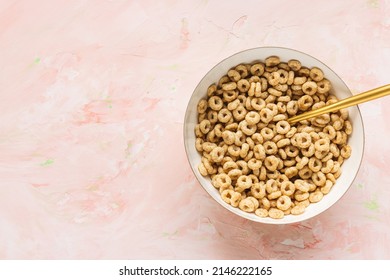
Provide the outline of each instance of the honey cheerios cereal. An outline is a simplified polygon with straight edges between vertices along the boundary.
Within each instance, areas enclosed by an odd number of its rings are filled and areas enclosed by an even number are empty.
[[[302,65],[300,61],[293,59],[283,63],[278,56],[271,56],[262,61],[258,61],[249,64],[243,63],[231,68],[217,83],[210,85],[203,99],[197,104],[198,122],[195,128],[196,149],[203,157],[197,168],[202,176],[209,176],[213,185],[220,194],[224,202],[245,212],[252,213],[262,218],[269,217],[275,219],[281,219],[287,215],[300,215],[313,203],[319,203],[331,190],[342,172],[341,167],[345,159],[350,158],[352,150],[348,143],[348,137],[353,132],[347,109],[333,112],[293,124],[287,121],[290,117],[337,102],[337,98],[331,92],[332,86],[318,67],[309,68]]]

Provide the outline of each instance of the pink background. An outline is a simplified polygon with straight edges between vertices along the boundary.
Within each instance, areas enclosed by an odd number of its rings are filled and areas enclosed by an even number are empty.
[[[299,224],[284,226],[270,226],[254,223],[235,216],[214,202],[200,186],[192,173],[185,154],[182,135],[184,113],[193,89],[208,70],[222,59],[240,50],[261,46],[282,46],[301,50],[323,61],[340,75],[355,94],[389,82],[390,40],[390,2],[377,0],[341,1],[247,1],[144,1],[113,0],[109,1],[63,0],[30,1],[0,1],[0,241],[0,259],[323,259],[390,259],[390,147],[390,96],[360,106],[366,130],[365,154],[359,174],[347,194],[332,208],[319,216]]]

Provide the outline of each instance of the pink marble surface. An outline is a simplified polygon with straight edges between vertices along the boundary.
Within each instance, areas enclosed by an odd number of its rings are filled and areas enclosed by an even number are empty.
[[[390,259],[390,149],[388,143],[390,135],[390,96],[361,106],[366,132],[366,149],[360,172],[347,194],[333,207],[322,215],[302,223],[288,226],[268,226],[251,222],[235,216],[214,202],[195,180],[185,155],[182,136],[183,120],[187,103],[196,84],[208,70],[222,59],[240,50],[260,46],[286,46],[306,52],[325,62],[341,76],[354,93],[389,83],[390,41],[390,2],[377,0],[339,1],[245,1],[245,5],[238,1],[128,1],[122,0],[100,1],[75,0],[0,1],[0,89],[0,259],[375,259]]]

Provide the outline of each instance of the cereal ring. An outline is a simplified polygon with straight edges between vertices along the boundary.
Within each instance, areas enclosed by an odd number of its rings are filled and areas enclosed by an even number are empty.
[[[293,165],[295,169],[296,168],[295,166],[297,162],[295,159],[290,159],[288,160],[284,160],[283,162],[285,167],[293,167]],[[285,150],[279,149],[283,151]],[[296,170],[298,170],[297,168]]]
[[[321,200],[322,200],[324,194],[320,191],[316,191],[311,193],[310,193],[309,197],[309,201],[312,203],[316,203],[320,201]]]
[[[300,61],[294,59],[290,59],[292,60],[289,60],[287,64],[288,64],[288,65],[291,69],[292,71],[296,71],[300,70],[301,66],[301,65]]]
[[[253,158],[254,154],[252,150],[249,150],[248,154],[242,159],[247,162],[251,159]]]
[[[264,148],[267,155],[273,155],[277,153],[278,152],[278,148],[276,144],[274,142],[270,141],[266,141],[263,145]]]
[[[254,170],[259,169],[262,165],[262,161],[259,160],[255,158],[253,158],[248,161],[248,167],[249,169]]]
[[[286,181],[282,183],[281,183],[280,187],[282,194],[283,195],[288,196],[292,196],[295,192],[295,184],[290,181]]]
[[[314,144],[315,148],[318,151],[325,152],[329,152],[330,146],[330,140],[327,138],[317,140]]]
[[[249,136],[253,135],[256,131],[257,130],[257,126],[254,124],[252,125],[248,124],[246,120],[244,120],[240,122],[241,130],[243,133]]]
[[[208,106],[213,110],[218,111],[223,107],[223,102],[221,98],[217,96],[214,96],[210,97],[210,98],[208,102]]]
[[[301,152],[303,156],[308,157],[308,158],[313,156],[314,155],[316,151],[314,146],[315,145],[311,143],[309,147],[307,148],[305,148],[301,149]]]
[[[233,169],[228,172],[228,176],[231,177],[232,180],[234,180],[238,178],[238,177],[242,175],[242,171],[238,169]]]
[[[305,82],[302,86],[302,91],[306,94],[310,95],[314,95],[317,91],[317,85],[316,83],[312,81],[307,81],[309,82]]]
[[[250,85],[248,80],[244,79],[242,79],[237,82],[237,87],[239,91],[243,93],[248,92],[249,88],[250,90]]]
[[[318,82],[317,83],[317,92],[320,94],[324,94],[329,92],[331,88],[331,85],[329,81],[325,79],[322,80]]]
[[[256,144],[253,150],[255,158],[259,160],[264,160],[266,156],[266,153],[264,148],[262,144],[258,144],[257,146]]]
[[[314,184],[319,187],[323,187],[325,184],[326,180],[326,176],[320,171],[319,172],[313,173],[312,177],[311,177]]]
[[[237,98],[238,94],[238,92],[233,90],[228,90],[230,91],[224,91],[223,94],[223,101],[225,102],[229,102],[233,101]]]
[[[302,76],[309,77],[310,71],[311,70],[306,67],[303,67],[302,65],[301,69],[298,70],[298,75]]]
[[[303,213],[304,213],[306,207],[302,204],[301,204],[294,206],[291,210],[291,214],[294,215],[299,215]]]
[[[267,105],[269,104],[273,104],[274,106],[273,102],[274,103],[277,97],[273,95],[268,95],[266,99],[265,98],[265,103],[266,101]]]
[[[261,204],[261,207],[267,210],[271,207],[270,201],[265,197],[260,200]]]
[[[238,157],[240,153],[240,148],[235,145],[232,145],[228,147],[228,153],[232,156]]]
[[[270,194],[279,190],[279,182],[273,179],[270,179],[269,181],[268,179],[265,185],[265,187],[267,194]]]
[[[235,133],[231,131],[227,130],[226,130],[222,132],[222,137],[224,141],[227,145],[233,145],[231,144],[235,143]]]
[[[304,149],[309,147],[312,143],[310,134],[309,134],[306,132],[303,132],[295,134],[297,145],[300,148]]]
[[[270,208],[268,211],[269,218],[270,217],[274,219],[282,219],[284,217],[284,213],[283,211],[276,208]]]
[[[204,142],[202,138],[196,138],[196,142],[195,146],[198,152],[202,152],[203,151],[203,147],[202,146],[203,142]]]
[[[297,190],[298,190],[304,193],[304,192],[308,192],[310,188],[310,184],[303,180],[299,179],[295,180],[294,184]]]
[[[248,154],[249,150],[249,145],[247,143],[243,143],[240,150],[240,156],[241,158],[245,158]]]
[[[279,84],[286,84],[288,79],[288,73],[287,71],[283,69],[278,69],[280,70],[277,70],[278,75],[279,73]],[[286,89],[287,91],[287,86]]]
[[[282,113],[283,114],[287,111],[287,107],[285,103],[279,100],[279,99],[278,97],[277,110],[278,108],[278,113]]]
[[[316,172],[320,171],[322,167],[322,161],[315,157],[311,157],[309,161],[308,166],[309,167],[311,171]]]
[[[254,125],[257,124],[260,120],[260,116],[257,112],[253,111],[249,112],[248,112],[245,117],[246,122],[250,125]]]
[[[238,121],[242,121],[245,117],[247,113],[247,111],[243,105],[239,105],[234,111],[233,109],[233,115],[234,119]]]
[[[213,186],[218,189],[221,187],[226,186],[230,186],[232,182],[230,177],[226,174],[222,173],[223,174],[218,174],[213,177],[212,182]]]
[[[289,123],[286,121],[280,121],[276,123],[276,129],[277,133],[282,134],[286,134],[290,129],[291,128]]]
[[[298,148],[292,145],[287,145],[289,146],[285,147],[285,151],[288,157],[289,157],[293,158],[297,156],[299,152]]]
[[[278,97],[282,96],[282,91],[280,91],[274,88],[270,88],[267,90],[269,94],[274,96]]]
[[[276,170],[278,166],[279,162],[279,159],[276,157],[272,155],[267,157],[266,157],[264,161],[264,166],[271,172]]]
[[[306,166],[304,167],[298,171],[298,174],[300,178],[305,179],[310,179],[312,177],[313,173],[308,166]]]
[[[240,94],[237,96],[237,100],[239,100],[242,106],[243,105],[246,103],[246,97],[247,99],[246,95],[242,94]]]
[[[255,198],[260,199],[264,198],[266,195],[266,189],[265,184],[261,183],[254,183],[251,187],[251,193]]]
[[[257,63],[253,65],[252,65],[250,69],[251,74],[257,76],[261,77],[260,76],[264,73],[264,65],[261,63]]]
[[[304,200],[308,199],[310,194],[307,192],[303,192],[299,190],[297,190],[294,195],[294,198],[295,200],[301,202],[299,201],[304,201]]]
[[[241,76],[239,72],[233,69],[229,70],[227,74],[230,79],[235,82],[238,82],[241,78]]]
[[[346,159],[350,157],[351,155],[351,147],[349,145],[346,145],[342,146],[342,147],[340,151],[342,157]]]
[[[269,77],[268,79],[268,83],[273,86],[275,86],[279,84],[280,76],[281,75],[277,72],[272,72]]]
[[[255,145],[255,142],[254,141],[251,137],[247,137],[246,140],[246,141],[249,146],[250,150],[254,150],[253,149]]]
[[[228,161],[226,161],[223,165],[223,170],[227,173],[232,170],[234,169],[238,169],[238,167],[237,163],[232,160]]]
[[[333,182],[330,180],[326,180],[325,184],[326,185],[320,188],[321,191],[324,195],[329,193],[333,186]],[[328,174],[331,175],[333,174]]]
[[[248,76],[248,70],[246,66],[241,64],[241,65],[236,66],[235,69],[240,75],[242,79],[243,78],[244,78]]]
[[[208,107],[208,103],[207,100],[203,99],[201,99],[198,104],[197,109],[198,113],[200,114],[205,113]]]
[[[228,104],[227,106],[228,110],[232,111],[234,110],[240,105],[240,101],[237,99],[235,99],[235,100],[229,103]]]
[[[344,123],[344,130],[347,135],[351,135],[352,133],[352,125],[350,121],[348,120],[347,119]]]
[[[242,192],[247,189],[251,187],[252,185],[252,180],[249,176],[243,175],[242,175],[237,179],[236,186],[236,191],[241,192]]]
[[[224,108],[222,109],[218,112],[218,116],[217,116],[219,121],[222,123],[227,123],[232,118],[232,114],[228,109]]]
[[[310,69],[310,74],[309,74],[311,79],[317,82],[321,81],[322,79],[323,81],[324,75],[321,69],[317,68],[318,67],[314,67]]]
[[[265,128],[261,129],[260,133],[264,140],[270,140],[275,136],[273,130],[267,127],[263,127]]]
[[[265,59],[265,65],[268,67],[273,67],[279,64],[280,62],[280,58],[276,56],[270,56]]]
[[[288,114],[291,115],[296,115],[297,111],[298,113],[299,107],[297,101],[293,100],[287,103],[286,109]]]
[[[248,197],[241,200],[238,207],[242,210],[246,212],[254,212],[257,208],[255,203],[254,200],[253,200]]]
[[[259,98],[253,98],[251,101],[251,106],[252,106],[254,110],[259,111],[260,111],[264,108],[266,107],[266,103],[263,99]]]
[[[298,108],[303,111],[305,111],[310,108],[313,104],[313,99],[312,97],[308,95],[303,95],[305,96],[300,97],[297,102]]]
[[[268,195],[267,198],[271,201],[272,201],[279,198],[282,194],[281,191],[277,191],[275,192],[274,192]]]
[[[283,195],[277,199],[277,208],[283,211],[284,211],[290,208],[291,206],[291,200],[289,196]]]
[[[238,130],[235,134],[235,140],[234,144],[239,147],[243,145],[242,144],[246,142],[246,135],[240,130]]]
[[[207,134],[211,129],[211,124],[209,120],[204,120],[199,124],[199,128],[200,130],[203,134]]]
[[[215,147],[210,153],[212,161],[217,163],[222,161],[223,158],[225,153],[224,149],[221,147]]]
[[[210,110],[207,114],[207,118],[210,122],[211,124],[215,124],[218,120],[218,115],[216,111],[212,110]]]
[[[237,86],[236,82],[230,82],[222,84],[222,89],[226,91],[231,91],[236,89],[237,87]]]
[[[251,136],[251,138],[254,142],[256,144],[261,144],[265,141],[264,140],[261,134],[257,132]]]
[[[290,143],[290,139],[286,138],[279,140],[276,145],[277,145],[278,148],[282,148],[286,146],[290,145],[291,141]],[[282,151],[286,152],[283,150],[282,150]]]
[[[256,208],[255,213],[256,215],[262,218],[268,217],[268,210],[261,208],[257,209]]]
[[[239,171],[240,169],[242,173],[244,175],[245,175],[249,173],[249,169],[247,165],[247,162],[243,160],[240,160],[236,161]]]
[[[328,124],[325,128],[324,126],[323,132],[327,134],[329,138],[329,140],[333,140],[336,136],[336,131],[333,126],[329,125]]]
[[[201,163],[198,165],[198,169],[201,175],[203,176],[207,176],[208,174],[208,172],[203,163]]]
[[[214,143],[209,142],[205,142],[202,144],[202,148],[205,152],[209,153],[216,147],[218,146]]]

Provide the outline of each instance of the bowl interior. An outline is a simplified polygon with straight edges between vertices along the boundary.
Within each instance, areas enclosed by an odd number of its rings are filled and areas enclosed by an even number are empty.
[[[280,56],[281,61],[286,62],[291,59],[298,59],[305,67],[317,67],[322,69],[326,78],[331,81],[333,89],[332,92],[340,99],[344,99],[352,95],[349,89],[339,76],[323,63],[311,56],[301,52],[291,49],[276,47],[263,47],[246,50],[233,55],[223,60],[209,71],[200,82],[194,91],[188,105],[184,122],[184,141],[188,159],[195,175],[202,186],[217,202],[230,211],[238,215],[253,221],[270,224],[285,224],[299,222],[312,217],[326,210],[341,198],[351,185],[359,169],[363,154],[364,140],[364,133],[363,124],[360,112],[357,106],[348,108],[350,119],[353,126],[353,132],[349,138],[348,143],[352,148],[352,154],[350,158],[344,161],[342,168],[342,174],[337,180],[331,191],[320,202],[310,205],[302,215],[287,215],[283,219],[277,220],[270,218],[261,218],[252,213],[247,213],[237,208],[232,207],[223,201],[217,189],[212,186],[211,181],[209,177],[203,177],[196,168],[201,161],[201,156],[195,147],[195,139],[194,129],[197,122],[197,105],[200,99],[206,97],[206,92],[209,85],[218,82],[219,78],[226,74],[229,69],[241,63],[250,63],[256,60],[263,60],[272,55]]]

